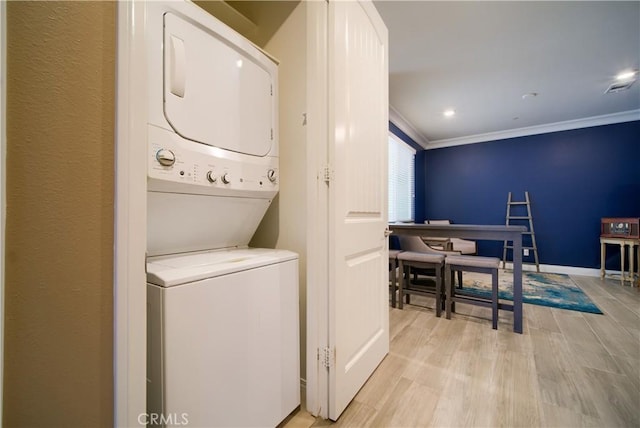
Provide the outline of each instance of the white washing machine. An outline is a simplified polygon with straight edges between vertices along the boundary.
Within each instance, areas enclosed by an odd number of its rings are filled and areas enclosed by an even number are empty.
[[[277,113],[277,63],[251,43],[190,2],[147,2],[145,30],[148,67],[147,260],[148,331],[147,392],[149,425],[214,427],[276,426],[300,405],[298,290],[298,255],[286,250],[247,248],[251,238],[279,188]]]
[[[153,258],[148,264],[148,330],[149,414],[162,414],[169,425],[178,425],[181,420],[188,421],[188,426],[207,427],[274,427],[299,405],[298,314],[297,255],[288,251],[256,249],[205,252],[195,255],[184,255]]]

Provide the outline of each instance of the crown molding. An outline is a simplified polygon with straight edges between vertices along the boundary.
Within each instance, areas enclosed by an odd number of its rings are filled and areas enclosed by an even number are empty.
[[[389,120],[402,131],[411,138],[424,149],[428,149],[430,146],[428,139],[424,135],[414,128],[412,124],[407,120],[390,105],[389,106]]]
[[[426,150],[448,147],[479,143],[498,140],[569,130],[620,123],[640,120],[640,109],[623,112],[579,119],[528,127],[455,138],[430,141],[427,146],[423,146]]]

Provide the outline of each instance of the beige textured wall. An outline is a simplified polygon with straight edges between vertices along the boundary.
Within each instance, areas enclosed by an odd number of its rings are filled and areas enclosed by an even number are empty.
[[[7,3],[7,179],[4,398],[3,426],[84,426],[113,426],[113,297],[113,208],[115,53],[116,2],[40,2],[12,1]]]

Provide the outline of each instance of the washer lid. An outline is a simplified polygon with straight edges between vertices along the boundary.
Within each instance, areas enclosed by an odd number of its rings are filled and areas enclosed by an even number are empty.
[[[177,134],[187,139],[234,152],[263,157],[268,155],[277,144],[277,100],[277,66],[265,55],[247,41],[234,33],[221,35],[223,28],[209,28],[195,25],[171,13],[166,13],[164,17],[164,111],[166,119]]]
[[[229,249],[178,255],[154,257],[147,259],[147,282],[161,286],[168,287],[220,276],[297,259],[298,254],[285,250],[273,249],[245,248],[239,249]]]

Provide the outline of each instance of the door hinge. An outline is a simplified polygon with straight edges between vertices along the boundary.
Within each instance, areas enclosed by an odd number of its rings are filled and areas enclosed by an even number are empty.
[[[270,95],[273,96],[273,85],[270,85]]]
[[[335,348],[326,347],[318,349],[318,359],[322,366],[326,368],[330,368],[334,366],[335,362]]]
[[[324,182],[329,183],[332,179],[332,173],[331,169],[329,165],[328,165],[324,167],[322,171],[322,178]]]
[[[274,132],[272,127],[270,131],[270,137],[272,141],[274,138]]]

